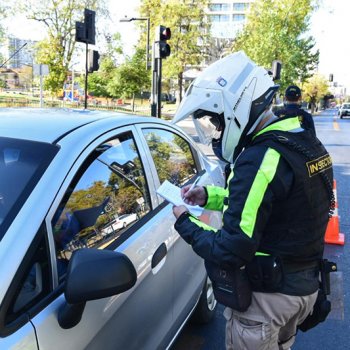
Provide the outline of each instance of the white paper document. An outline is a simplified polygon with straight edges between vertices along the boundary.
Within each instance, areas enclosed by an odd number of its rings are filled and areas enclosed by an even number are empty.
[[[205,209],[197,205],[193,206],[189,205],[184,202],[181,196],[181,189],[175,185],[166,180],[162,183],[162,185],[157,189],[157,193],[169,202],[176,206],[183,205],[187,207],[191,214],[195,215],[196,216],[200,216],[204,210]]]

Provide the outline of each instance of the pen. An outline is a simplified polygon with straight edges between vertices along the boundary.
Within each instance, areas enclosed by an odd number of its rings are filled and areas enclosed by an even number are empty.
[[[189,192],[195,188],[197,184],[201,177],[202,176],[198,176],[194,182],[192,184],[188,191]]]

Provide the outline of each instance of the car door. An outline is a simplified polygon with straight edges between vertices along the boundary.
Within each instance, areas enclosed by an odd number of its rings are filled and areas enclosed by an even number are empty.
[[[171,228],[163,226],[163,216],[158,214],[154,207],[152,195],[153,179],[144,149],[131,129],[125,129],[107,134],[93,143],[82,153],[63,184],[46,218],[43,226],[46,232],[51,252],[52,276],[53,291],[30,310],[31,322],[35,328],[39,349],[157,349],[172,325],[173,257],[171,253]],[[115,296],[87,302],[79,322],[71,327],[62,327],[59,323],[66,300],[62,293],[68,264],[73,252],[81,248],[93,248],[115,250],[126,254],[132,262],[137,272],[137,284],[126,292]],[[136,213],[139,219],[120,231],[110,228],[107,235],[103,234],[114,218],[125,213]],[[42,308],[38,313],[34,308]]]
[[[201,156],[186,137],[172,128],[166,127],[155,127],[152,125],[144,125],[139,128],[139,132],[143,134],[150,151],[148,153],[152,157],[154,169],[158,176],[153,177],[157,180],[156,187],[158,187],[165,179],[180,187],[192,180],[196,177],[202,175],[200,185],[213,184],[209,170],[205,169],[204,164],[201,160]],[[167,221],[166,225],[171,227],[171,234],[174,242],[173,251],[175,261],[180,262],[174,265],[174,285],[173,289],[174,299],[173,307],[174,323],[174,328],[179,327],[196,303],[202,289],[206,275],[203,260],[193,252],[192,248],[180,237],[174,228],[175,218],[172,213],[172,205],[165,202],[159,195],[158,199],[161,204],[163,214]],[[221,217],[220,214],[208,211],[205,211],[200,218],[207,223],[214,222],[218,223]]]

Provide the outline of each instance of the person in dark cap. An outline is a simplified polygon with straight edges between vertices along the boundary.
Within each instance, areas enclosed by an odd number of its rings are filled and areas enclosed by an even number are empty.
[[[281,109],[274,111],[275,115],[279,117],[293,117],[298,116],[302,127],[306,130],[310,130],[315,136],[316,134],[315,126],[312,115],[301,108],[301,95],[302,97],[301,91],[299,87],[295,85],[291,85],[287,87],[285,92],[284,107]]]

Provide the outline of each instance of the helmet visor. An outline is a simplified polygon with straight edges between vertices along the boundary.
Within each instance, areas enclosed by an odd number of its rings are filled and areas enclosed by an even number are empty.
[[[221,136],[224,129],[224,121],[223,116],[219,115],[211,116],[205,115],[199,118],[194,117],[194,123],[200,142],[206,145],[210,145],[213,140],[220,140]]]

